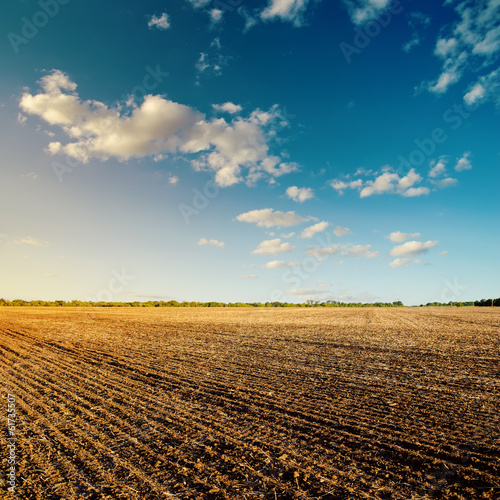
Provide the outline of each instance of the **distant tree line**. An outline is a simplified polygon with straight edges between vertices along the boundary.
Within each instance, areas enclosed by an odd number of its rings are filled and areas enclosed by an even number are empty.
[[[452,306],[457,307],[469,307],[473,306],[480,307],[496,307],[500,306],[500,298],[492,299],[484,299],[473,301],[451,301],[447,303],[435,302],[430,302],[424,305],[420,305],[420,307],[448,307]]]
[[[150,301],[142,302],[138,301],[130,302],[99,302],[72,300],[72,301],[57,300],[53,301],[35,300],[29,301],[18,299],[10,301],[2,298],[0,301],[0,306],[31,306],[54,307],[404,307],[403,301],[396,301],[389,303],[384,302],[366,303],[359,303],[341,302],[333,300],[323,301],[308,300],[303,303],[271,302],[259,302],[245,303],[241,302],[229,303],[211,301],[209,302],[179,302],[174,300],[166,301]]]
[[[166,301],[150,301],[142,302],[138,301],[128,302],[99,302],[72,300],[72,301],[57,300],[53,301],[35,300],[27,301],[22,299],[8,300],[0,298],[0,306],[29,306],[52,307],[404,307],[403,301],[365,303],[357,302],[343,302],[332,300],[323,301],[309,300],[303,303],[271,302],[255,302],[247,303],[239,302],[229,303],[210,301],[212,302],[201,302],[187,301],[179,302],[174,300]],[[483,299],[475,301],[442,303],[440,302],[430,302],[426,304],[421,304],[420,307],[463,307],[480,306],[485,307],[500,306],[500,298],[495,299]]]

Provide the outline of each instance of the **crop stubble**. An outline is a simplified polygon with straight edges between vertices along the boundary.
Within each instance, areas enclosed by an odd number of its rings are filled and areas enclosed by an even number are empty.
[[[15,395],[18,415],[17,470],[18,485],[13,496],[6,492],[7,451],[3,442],[1,495],[32,500],[87,498],[188,499],[417,499],[421,498],[500,499],[499,312],[484,308],[293,309],[61,308],[1,308],[0,313],[0,370],[4,385],[3,418],[6,414],[8,392]]]

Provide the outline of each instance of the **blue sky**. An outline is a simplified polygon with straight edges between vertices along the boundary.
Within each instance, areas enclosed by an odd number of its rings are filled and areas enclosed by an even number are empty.
[[[105,3],[88,0],[14,0],[6,6],[1,20],[0,147],[2,152],[0,194],[3,217],[0,226],[0,297],[25,299],[282,301],[299,302],[306,300],[381,301],[403,300],[406,305],[498,296],[498,232],[500,55],[500,5],[497,0],[429,2],[373,0],[184,0]]]

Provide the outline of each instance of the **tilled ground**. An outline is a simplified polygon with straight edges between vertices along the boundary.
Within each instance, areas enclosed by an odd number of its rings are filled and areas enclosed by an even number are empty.
[[[500,313],[493,308],[379,309],[194,309],[0,308],[0,372],[3,383],[1,498],[40,499],[275,499],[500,499]],[[7,394],[16,396],[16,488],[13,494],[7,490]]]

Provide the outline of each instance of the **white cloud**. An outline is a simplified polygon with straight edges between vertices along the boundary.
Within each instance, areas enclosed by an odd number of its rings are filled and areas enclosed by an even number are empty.
[[[209,15],[210,13],[210,18],[213,24],[217,24],[218,23],[222,20],[224,11],[220,9],[215,8],[211,10],[210,9]]]
[[[323,221],[306,228],[302,231],[301,238],[304,239],[312,238],[316,233],[324,231],[329,225],[329,223],[325,221]]]
[[[291,232],[289,233],[279,235],[281,236],[281,238],[287,239],[292,237],[295,236],[295,232]]]
[[[388,264],[389,266],[393,268],[404,267],[408,267],[408,262],[409,264],[410,260],[409,258],[398,258]]]
[[[402,177],[398,182],[398,187],[397,185],[398,191],[404,192],[404,190],[411,188],[415,184],[421,181],[422,177],[418,174],[416,173],[414,169],[411,169],[406,176]]]
[[[441,74],[434,83],[428,83],[427,86],[430,91],[436,93],[445,93],[450,86],[461,79],[469,65],[473,65],[477,67],[486,66],[494,61],[500,50],[500,26],[498,26],[498,20],[500,16],[500,2],[496,0],[480,0],[476,2],[456,2],[455,9],[459,19],[451,26],[445,27],[437,41],[434,54],[442,60]],[[483,96],[483,90],[479,84],[468,92],[466,101],[474,102]],[[449,1],[444,4],[450,4],[453,2]]]
[[[289,186],[286,191],[286,195],[291,199],[297,202],[301,203],[309,199],[314,198],[314,191],[310,188],[299,188],[296,186]]]
[[[397,173],[384,172],[384,173],[380,175],[373,181],[367,181],[365,187],[361,190],[360,195],[361,198],[367,197],[376,194],[388,193],[393,192],[396,188],[397,183],[400,179]]]
[[[307,221],[311,219],[310,217],[302,217],[291,211],[287,212],[275,211],[269,208],[264,209],[255,210],[244,213],[237,216],[236,219],[241,222],[255,223],[260,227],[264,227],[268,228],[273,226],[284,227],[293,226]]]
[[[169,28],[170,26],[170,22],[167,13],[162,13],[161,16],[152,16],[148,23],[148,27],[151,29],[152,28],[156,28],[161,30],[165,30]]]
[[[339,253],[343,249],[342,245],[338,244],[334,244],[329,247],[322,247],[316,246],[308,247],[305,253],[307,255],[315,258],[319,260],[326,256],[335,255]]]
[[[289,243],[281,243],[281,239],[277,238],[270,240],[266,240],[260,243],[256,249],[252,251],[252,254],[268,254],[273,255],[281,253],[288,253],[292,251],[295,247]]]
[[[269,111],[255,110],[246,118],[238,117],[229,122],[222,118],[206,120],[204,115],[192,108],[169,100],[159,95],[146,95],[140,107],[131,100],[126,104],[111,108],[99,101],[82,101],[76,92],[76,84],[60,71],[54,70],[39,81],[43,91],[35,95],[25,92],[20,101],[20,108],[27,113],[38,116],[50,125],[59,125],[70,139],[69,143],[51,142],[46,150],[52,154],[65,154],[84,163],[93,158],[104,160],[114,157],[121,161],[148,156],[161,160],[173,153],[198,154],[192,166],[214,171],[216,184],[225,187],[245,180],[242,169],[247,169],[247,182],[253,182],[262,177],[273,178],[290,172],[297,168],[295,164],[283,161],[277,156],[270,154],[269,146],[283,122],[282,115],[277,106],[273,106]]]
[[[348,228],[340,226],[336,225],[333,232],[336,236],[340,237],[351,233],[351,230]]]
[[[464,100],[465,100],[467,104],[471,105],[475,103],[476,101],[480,100],[485,96],[486,90],[482,84],[478,82],[471,88],[471,90],[464,95]]]
[[[446,256],[448,253],[448,251],[443,251],[439,253],[438,256]]]
[[[426,187],[420,187],[416,188],[411,188],[407,190],[402,193],[402,196],[407,197],[414,197],[424,195],[426,195],[430,193],[430,189]]]
[[[454,168],[455,168],[456,171],[460,171],[469,170],[473,167],[468,159],[469,155],[470,157],[470,152],[468,152],[463,155],[458,161]]]
[[[389,236],[390,241],[394,242],[401,243],[408,240],[412,238],[418,238],[421,236],[419,232],[413,233],[405,233],[398,231],[394,232],[392,232]]]
[[[18,113],[17,116],[17,120],[19,124],[24,125],[26,123],[27,119],[28,118],[20,113]]]
[[[336,180],[332,181],[330,184],[338,193],[338,194],[342,195],[347,188],[352,189],[362,188],[363,182],[361,179],[357,179],[357,180],[349,182],[347,182]]]
[[[199,8],[207,6],[213,0],[186,0],[195,8]]]
[[[300,264],[301,263],[297,261],[293,262],[286,262],[278,260],[274,260],[269,262],[262,266],[263,268],[270,269],[276,269],[288,267],[294,267]]]
[[[482,75],[479,79],[464,96],[464,99],[467,104],[471,106],[485,100],[490,96],[495,95],[500,86],[500,73],[497,69],[486,75]]]
[[[214,104],[213,107],[215,110],[229,113],[230,114],[235,114],[241,112],[242,108],[240,105],[237,105],[231,102],[225,102],[227,103],[219,104]]]
[[[391,0],[344,0],[344,2],[347,6],[353,23],[357,25],[361,25],[367,23],[367,22],[377,18],[390,4]]]
[[[247,279],[257,279],[258,277],[258,275],[240,275],[240,278]]]
[[[13,242],[16,244],[27,244],[33,246],[46,247],[50,246],[48,242],[38,240],[34,238],[30,237],[27,237],[20,240],[17,240]]]
[[[283,21],[288,21],[297,26],[301,26],[303,23],[303,15],[310,1],[311,0],[269,0],[269,4],[261,13],[261,19],[266,20],[273,20],[277,18],[281,19]]]
[[[446,170],[446,164],[444,160],[445,159],[441,159],[430,169],[429,173],[429,177],[433,178],[438,177],[443,174]]]
[[[225,243],[214,239],[211,239],[209,240],[205,238],[201,238],[198,242],[198,245],[201,246],[206,245],[210,245],[220,247],[224,247],[225,245]]]
[[[380,173],[375,173],[375,178],[372,180],[366,180],[358,179],[350,181],[333,180],[330,185],[340,194],[343,194],[344,190],[348,188],[360,190],[360,197],[363,198],[378,194],[398,194],[407,197],[418,196],[427,194],[431,191],[425,187],[413,187],[422,181],[422,177],[412,168],[406,175],[402,177],[389,166],[385,166]]]
[[[421,254],[438,245],[438,241],[429,241],[425,242],[413,241],[409,241],[401,245],[395,246],[389,253],[390,256],[397,257],[412,258],[417,256]]]
[[[456,185],[458,182],[458,180],[454,178],[449,177],[443,179],[435,180],[431,181],[433,184],[442,189]]]
[[[343,246],[342,256],[348,256],[359,257],[364,256],[367,258],[373,258],[379,256],[379,252],[371,250],[371,245],[356,245],[348,244]]]
[[[316,246],[308,247],[305,254],[320,260],[324,257],[341,253],[342,256],[347,257],[360,257],[373,258],[378,256],[379,252],[371,250],[371,245],[354,245],[350,243],[342,245],[340,244],[335,244],[329,247],[322,247]]]
[[[179,179],[177,176],[173,175],[169,177],[168,180],[169,183],[174,185],[178,183]]]

